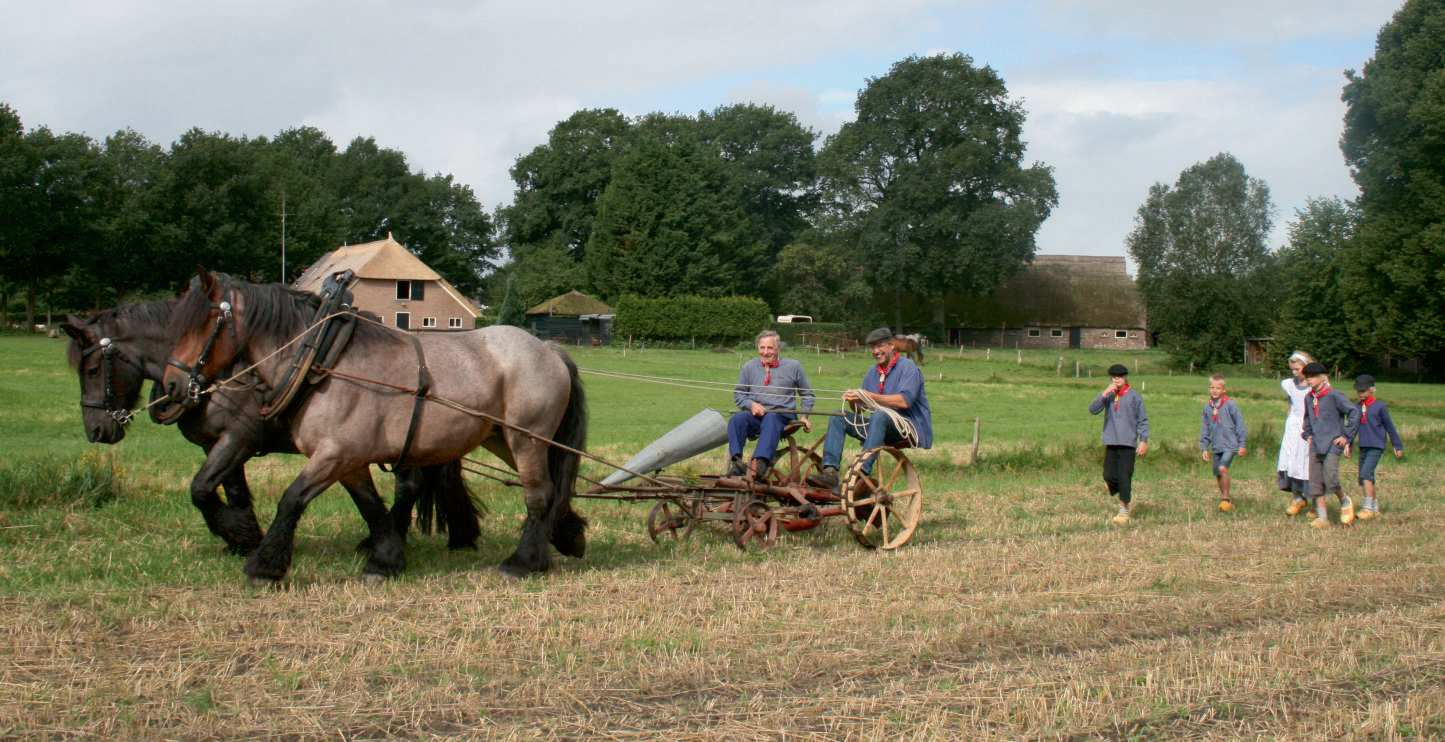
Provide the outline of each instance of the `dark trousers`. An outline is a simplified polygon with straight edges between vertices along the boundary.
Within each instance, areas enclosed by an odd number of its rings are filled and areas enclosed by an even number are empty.
[[[771,463],[774,459],[783,428],[794,419],[796,415],[774,412],[768,412],[759,418],[746,411],[739,411],[730,418],[728,427],[729,439],[729,458],[736,458],[742,454],[746,440],[757,438],[758,442],[754,452],[754,458],[763,459]]]
[[[1136,448],[1129,446],[1118,446],[1112,445],[1106,447],[1103,471],[1103,478],[1107,485],[1109,493],[1116,496],[1126,505],[1131,502],[1132,477],[1134,470],[1136,455]]]

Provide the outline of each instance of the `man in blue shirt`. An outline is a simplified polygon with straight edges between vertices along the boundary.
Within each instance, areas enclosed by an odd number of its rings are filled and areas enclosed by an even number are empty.
[[[730,418],[728,427],[730,466],[728,476],[741,476],[748,471],[742,458],[745,441],[756,437],[758,441],[753,458],[753,479],[763,481],[772,464],[783,429],[795,419],[794,411],[800,409],[804,415],[812,410],[815,398],[809,382],[799,361],[779,358],[779,334],[772,330],[764,330],[756,338],[757,357],[743,365],[734,394],[735,404],[739,411]],[[804,416],[801,421],[805,431],[812,430],[808,419]]]
[[[898,354],[892,342],[893,334],[888,327],[873,330],[865,340],[877,364],[866,373],[861,388],[845,392],[842,398],[856,410],[847,417],[831,418],[824,444],[821,471],[808,477],[808,482],[815,487],[834,488],[838,487],[838,472],[845,440],[849,436],[862,441],[864,450],[885,446],[900,446],[911,445],[923,449],[931,448],[932,438],[931,413],[925,391],[922,372],[913,361]],[[880,410],[865,422],[857,410],[865,405],[865,401],[894,411],[907,421],[917,439],[910,442],[894,423],[892,417]],[[864,463],[864,473],[871,473],[875,459]],[[866,424],[866,436],[857,430]]]

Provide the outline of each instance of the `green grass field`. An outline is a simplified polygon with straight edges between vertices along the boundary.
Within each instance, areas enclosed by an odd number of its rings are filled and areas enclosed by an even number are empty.
[[[363,524],[340,489],[318,498],[301,523],[288,590],[253,592],[189,503],[188,482],[203,457],[174,431],[140,419],[119,446],[88,445],[79,423],[78,384],[58,340],[0,336],[0,631],[0,736],[246,737],[297,736],[984,737],[1437,737],[1445,734],[1445,558],[1440,548],[1445,387],[1385,383],[1380,390],[1406,437],[1407,458],[1381,464],[1382,518],[1318,533],[1286,517],[1272,480],[1285,404],[1273,372],[1231,376],[1230,389],[1251,427],[1249,456],[1235,463],[1237,512],[1215,511],[1214,485],[1195,443],[1207,377],[1170,374],[1157,353],[969,351],[931,354],[926,367],[936,446],[914,456],[925,482],[924,521],[912,543],[893,554],[861,551],[840,523],[783,538],[772,551],[743,553],[721,532],[700,531],[687,541],[658,548],[645,535],[647,504],[581,501],[577,508],[592,521],[586,560],[563,560],[545,577],[509,583],[493,567],[514,548],[522,510],[517,492],[479,479],[473,484],[490,508],[479,552],[448,553],[443,537],[412,536],[405,576],[371,588],[358,581]],[[619,462],[704,406],[727,409],[728,393],[588,376],[591,452]],[[1100,482],[1099,420],[1085,411],[1115,361],[1128,364],[1149,408],[1154,448],[1136,470],[1136,519],[1122,530],[1107,523],[1114,509]],[[578,349],[579,367],[716,382],[733,380],[745,354],[713,351]],[[301,460],[267,455],[248,466],[263,526]],[[804,353],[799,356],[819,389],[855,387],[869,362],[865,356]],[[721,450],[678,468],[694,474],[721,470]],[[980,459],[968,463],[974,418],[981,420]],[[839,407],[834,393],[818,409]]]

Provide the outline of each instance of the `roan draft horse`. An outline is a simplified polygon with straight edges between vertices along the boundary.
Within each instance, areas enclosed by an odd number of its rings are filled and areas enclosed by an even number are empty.
[[[255,585],[281,581],[291,564],[296,526],[308,503],[335,482],[348,486],[376,536],[363,575],[374,577],[398,574],[405,566],[402,544],[392,529],[370,475],[370,464],[421,466],[449,462],[482,445],[513,468],[524,491],[527,514],[517,549],[500,567],[505,574],[518,577],[550,568],[549,541],[565,555],[579,557],[585,552],[585,521],[571,509],[579,456],[540,437],[578,451],[585,445],[586,415],[582,385],[570,357],[517,328],[504,326],[466,332],[411,334],[359,320],[349,344],[291,415],[290,438],[308,460],[299,476],[285,489],[268,533],[246,562],[245,571]],[[277,285],[252,284],[202,272],[175,309],[170,327],[173,344],[163,386],[172,401],[193,405],[212,379],[219,379],[237,361],[252,366],[261,383],[275,387],[289,360],[288,343],[309,330],[320,302],[318,296]]]
[[[260,393],[250,385],[217,391],[209,400],[179,416],[178,427],[185,439],[206,451],[206,460],[191,482],[191,498],[211,532],[223,540],[232,553],[247,555],[259,545],[263,534],[255,516],[244,467],[251,457],[268,453],[297,453],[289,437],[289,420],[283,416],[262,422],[259,415]],[[171,344],[167,329],[175,300],[120,305],[82,320],[71,316],[60,327],[69,336],[68,357],[80,380],[82,424],[89,442],[113,444],[122,440],[146,379],[159,383]],[[394,527],[404,534],[410,526],[413,507],[418,507],[423,532],[434,522],[449,533],[449,548],[474,548],[479,533],[477,508],[462,477],[459,460],[441,466],[398,470],[395,502],[391,511]]]

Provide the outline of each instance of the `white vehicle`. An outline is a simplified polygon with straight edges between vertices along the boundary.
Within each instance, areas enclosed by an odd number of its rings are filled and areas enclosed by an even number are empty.
[[[813,317],[806,315],[779,315],[776,320],[778,324],[793,323],[809,323],[813,322]]]

